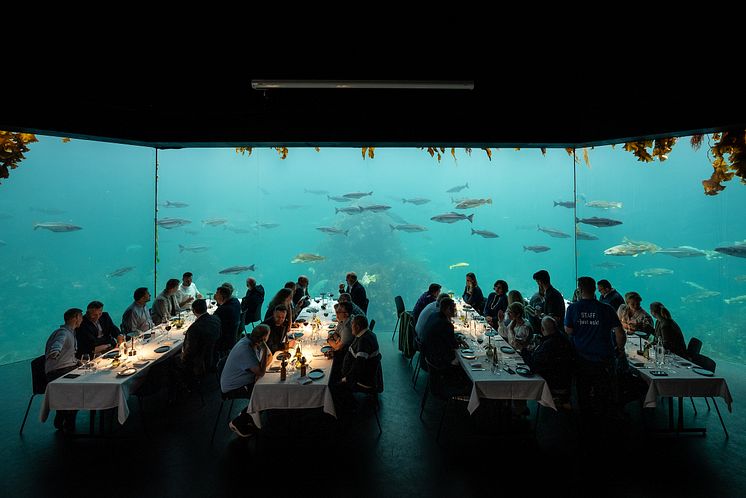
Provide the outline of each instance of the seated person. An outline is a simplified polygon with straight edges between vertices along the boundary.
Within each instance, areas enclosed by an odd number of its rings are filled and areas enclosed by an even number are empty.
[[[293,296],[293,304],[298,311],[298,313],[304,308],[309,305],[310,301],[310,297],[308,293],[308,289],[309,281],[308,277],[304,275],[299,275],[295,288]]]
[[[416,337],[418,344],[421,343],[425,325],[431,316],[439,312],[439,306],[443,299],[449,298],[449,295],[445,293],[440,293],[435,301],[425,306],[420,314],[417,322],[415,326]]]
[[[352,302],[343,302],[337,304],[335,308],[337,323],[336,327],[327,340],[327,342],[332,348],[331,354],[333,361],[330,379],[330,383],[338,379],[342,369],[342,364],[349,346],[353,341],[354,337],[352,331]]]
[[[344,284],[340,284],[339,289],[340,294],[345,293],[350,294],[352,302],[358,306],[365,314],[367,312],[369,301],[364,287],[358,278],[355,272],[348,272],[346,275],[347,286],[345,288]]]
[[[244,318],[244,324],[248,324],[254,322],[261,321],[261,309],[265,296],[265,291],[262,285],[256,283],[256,281],[253,277],[249,277],[246,281],[247,291],[245,296],[241,302],[241,308]]]
[[[70,308],[64,314],[64,324],[54,331],[47,340],[45,348],[45,370],[47,381],[51,382],[77,368],[78,362],[75,356],[76,352],[75,330],[82,324],[82,310],[75,308]],[[59,410],[55,413],[54,425],[57,430],[75,431],[75,420],[77,411]]]
[[[430,373],[433,391],[446,395],[458,395],[468,393],[470,388],[470,380],[459,363],[454,350],[460,345],[454,333],[454,327],[452,320],[456,315],[456,304],[450,297],[446,296],[440,302],[438,312],[432,314],[424,325],[423,332],[420,339],[421,345],[421,353],[424,357],[425,364]]]
[[[504,313],[507,309],[508,301],[507,295],[509,291],[507,282],[503,280],[497,280],[493,287],[495,292],[489,294],[483,310],[483,315],[490,326],[496,327],[498,324],[498,314],[501,309]]]
[[[86,353],[92,357],[95,353],[99,353],[107,350],[113,347],[117,344],[117,339],[120,334],[120,330],[114,325],[112,320],[108,313],[103,311],[104,304],[96,300],[88,304],[87,309],[80,326],[75,333],[77,344],[77,358]]]
[[[289,321],[287,320],[288,312],[288,308],[283,304],[275,306],[271,318],[261,323],[267,326],[270,330],[269,336],[266,342],[272,354],[283,349],[283,345],[287,338],[287,334],[289,326]],[[295,341],[289,341],[290,347],[294,347]]]
[[[515,302],[507,307],[507,315],[509,319],[509,324],[505,325],[504,314],[501,310],[498,315],[498,319],[499,323],[498,332],[506,341],[512,347],[517,351],[523,349],[529,343],[532,333],[532,329],[530,325],[524,318],[524,307],[522,303]]]
[[[156,297],[152,306],[151,312],[153,323],[156,325],[167,322],[172,317],[178,314],[180,308],[177,302],[176,295],[179,284],[179,279],[169,279],[164,290]]]
[[[232,398],[250,398],[256,380],[264,375],[273,358],[266,342],[270,333],[269,327],[264,324],[260,324],[254,328],[250,334],[241,338],[232,348],[226,360],[220,379],[220,385],[222,393],[228,395]],[[245,409],[228,424],[231,430],[242,437],[248,437],[252,435],[252,419]]]
[[[619,307],[624,304],[624,298],[614,289],[609,281],[604,279],[598,281],[597,286],[600,296],[599,301],[609,305],[613,308],[615,312],[618,311]]]
[[[352,306],[352,316],[366,316],[365,312],[356,304],[352,300],[350,294],[346,293],[341,293],[338,299],[338,303],[349,302]]]
[[[239,326],[242,330],[240,302],[234,297],[231,297],[232,291],[229,287],[221,286],[215,291],[215,299],[219,307],[214,311],[214,315],[220,319],[221,325],[221,334],[215,348],[220,352],[228,352],[237,341],[239,332]]]
[[[177,288],[176,298],[179,308],[182,311],[191,309],[192,303],[197,299],[202,299],[203,297],[197,289],[193,281],[193,274],[190,272],[184,272],[181,285]]]
[[[368,329],[368,321],[366,317],[359,315],[352,318],[352,326],[351,330],[354,338],[346,352],[341,370],[341,377],[339,381],[334,383],[332,391],[335,400],[335,404],[343,410],[354,403],[352,392],[361,390],[368,391],[382,392],[383,388],[379,371],[381,360],[381,356],[376,335]]]
[[[441,289],[441,285],[436,283],[432,283],[429,287],[428,291],[424,292],[418,299],[412,311],[412,315],[414,323],[416,324],[421,313],[424,308],[429,304],[435,302],[440,294]]]
[[[150,312],[146,309],[146,303],[150,300],[151,296],[147,288],[142,287],[135,290],[134,295],[134,301],[124,312],[122,318],[121,330],[122,334],[126,334],[134,332],[144,332],[153,328],[154,324],[152,320]]]
[[[665,349],[683,358],[688,358],[688,355],[683,334],[679,326],[672,318],[669,310],[661,302],[651,302],[650,309],[652,315],[656,320],[654,333],[656,342],[661,341]]]
[[[553,318],[546,316],[541,321],[542,338],[539,344],[533,351],[523,348],[520,353],[524,361],[531,370],[544,378],[555,397],[565,409],[571,409],[570,402],[570,394],[574,356],[573,347],[565,334],[560,333],[557,325]]]
[[[466,273],[466,285],[462,297],[465,303],[471,306],[475,311],[481,315],[484,309],[485,300],[481,289],[478,285],[476,277],[473,272]]]
[[[275,309],[279,305],[283,305],[288,311],[292,309],[292,301],[293,291],[288,288],[283,288],[278,291],[269,303],[264,317],[264,321],[266,322],[271,319]],[[290,321],[290,317],[288,316],[288,322]]]
[[[641,307],[642,297],[636,292],[629,292],[625,294],[625,300],[626,304],[621,305],[618,309],[617,314],[623,328],[628,335],[633,334],[637,331],[641,331],[648,335],[654,334],[655,330],[653,324],[653,318]]]
[[[181,354],[181,362],[187,375],[192,375],[199,378],[207,371],[214,367],[213,361],[215,345],[221,334],[221,323],[220,318],[207,312],[207,302],[203,299],[198,299],[192,302],[192,310],[196,318],[186,331]]]

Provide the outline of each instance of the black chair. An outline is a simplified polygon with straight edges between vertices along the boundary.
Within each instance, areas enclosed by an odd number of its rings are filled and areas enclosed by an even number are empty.
[[[47,383],[47,379],[45,371],[45,356],[43,355],[31,361],[32,385],[32,393],[22,423],[19,434],[22,435],[23,431],[30,409],[33,400],[36,395],[41,395],[45,394]]]
[[[395,300],[397,319],[392,336],[392,343],[394,341],[401,317],[401,315],[405,310],[405,305],[401,296],[395,296]]]
[[[376,323],[375,319],[372,319],[369,324],[368,329],[371,331],[373,331]]]
[[[455,403],[462,403],[467,404],[470,398],[470,395],[454,392],[449,392],[449,390],[444,384],[443,374],[430,363],[425,356],[425,366],[428,373],[428,379],[421,403],[420,419],[422,420],[423,412],[428,395],[430,394],[444,402],[443,410],[441,416],[436,437],[436,442],[438,442],[442,431],[446,413],[449,407]]]
[[[379,404],[378,395],[383,392],[383,378],[381,365],[379,362],[377,370],[375,386],[370,387],[366,387],[356,384],[353,388],[353,392],[357,392],[365,394],[373,401],[374,412],[379,430],[379,435],[382,434],[382,430],[379,415]]]
[[[697,338],[692,337],[690,340],[687,347],[687,355],[692,359],[695,355],[699,355],[701,351],[703,345],[702,341]]]
[[[217,376],[218,386],[221,396],[221,403],[215,422],[211,438],[211,444],[213,443],[216,431],[225,401],[231,400],[228,411],[228,419],[230,417],[235,399],[249,399],[251,395],[250,391],[243,393],[237,393],[233,392],[227,393],[223,393],[220,387],[220,380],[227,358],[221,358],[217,364]]]
[[[701,354],[697,354],[692,358],[692,362],[706,370],[712,371],[714,373],[716,369],[716,362],[710,358]],[[723,420],[716,401],[714,397],[710,397],[712,400],[717,412],[720,422],[725,434],[727,440],[729,438],[729,434],[727,430]],[[708,411],[710,408],[708,400],[707,402],[707,397],[705,397],[705,401],[707,405]]]

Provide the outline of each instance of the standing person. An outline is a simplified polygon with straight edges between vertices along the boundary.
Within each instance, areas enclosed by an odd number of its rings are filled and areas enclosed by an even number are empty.
[[[609,305],[602,303],[595,298],[596,283],[592,277],[579,277],[578,284],[581,299],[568,307],[564,323],[565,329],[576,351],[576,370],[578,403],[583,416],[603,416],[608,413],[612,399],[612,383],[615,357],[624,355],[624,345],[627,340],[617,315]]]
[[[217,351],[221,353],[227,353],[233,346],[238,338],[240,326],[242,329],[240,304],[236,298],[231,296],[232,290],[223,286],[216,288],[215,297],[218,307],[213,314],[221,320],[221,334],[216,346]]]
[[[462,297],[465,303],[471,306],[475,311],[481,315],[484,309],[484,305],[485,301],[483,293],[477,282],[476,275],[472,272],[466,273],[466,285]]]
[[[169,279],[164,290],[156,297],[152,306],[151,312],[153,323],[157,325],[168,321],[171,317],[177,315],[180,309],[176,296],[179,285],[179,279]]]
[[[249,277],[246,281],[247,291],[245,296],[241,302],[241,308],[244,319],[244,324],[247,324],[261,321],[261,309],[265,296],[265,290],[262,285],[256,283],[256,281],[253,277]]]
[[[413,320],[416,325],[420,315],[426,306],[436,301],[440,293],[442,286],[436,283],[431,283],[427,291],[422,294],[418,299],[412,310]]]
[[[617,312],[619,308],[624,303],[624,300],[620,294],[614,288],[613,290],[611,283],[607,280],[603,279],[598,281],[597,287],[600,295],[600,301],[611,306]]]
[[[120,330],[114,324],[108,313],[103,311],[104,304],[99,301],[93,301],[87,305],[87,309],[80,326],[76,329],[75,333],[77,342],[77,356],[79,357],[83,354],[88,354],[92,356],[97,352],[101,352],[110,348],[117,344],[117,339],[120,334]]]
[[[193,281],[193,275],[190,271],[183,274],[181,286],[177,289],[176,298],[180,310],[186,310],[191,309],[191,304],[197,299],[202,299],[203,297],[199,292]]]
[[[625,303],[618,308],[617,314],[623,328],[630,335],[638,331],[642,332],[648,335],[654,334],[655,330],[652,317],[641,307],[642,297],[635,291],[625,293]]]
[[[543,312],[541,317],[546,316],[551,316],[558,323],[562,323],[565,316],[565,301],[561,293],[551,285],[549,273],[545,270],[540,270],[533,275],[533,279],[537,282],[540,294],[544,296]]]
[[[354,337],[352,330],[352,303],[346,302],[336,304],[335,308],[337,323],[334,333],[329,336],[327,343],[333,348],[331,353],[333,359],[330,382],[336,382],[340,377],[343,362],[349,346],[352,342]]]
[[[359,281],[355,272],[349,272],[346,276],[347,287],[345,288],[344,284],[339,284],[339,293],[346,293],[350,294],[352,302],[362,309],[364,313],[367,313],[369,301],[367,297],[365,288],[363,286]]]
[[[142,287],[135,290],[133,297],[134,301],[125,311],[122,317],[121,332],[125,334],[133,332],[144,332],[150,330],[154,325],[150,313],[146,307],[147,302],[150,301],[151,296],[147,288]]]
[[[508,304],[507,294],[509,290],[507,282],[503,280],[497,280],[493,285],[494,292],[489,295],[487,299],[482,313],[489,325],[496,328],[498,325],[498,314],[500,310],[504,312],[507,310]]]
[[[181,356],[182,365],[189,376],[199,377],[215,366],[213,362],[215,345],[221,335],[221,321],[218,316],[207,313],[207,302],[203,299],[197,299],[192,304],[192,310],[196,318],[186,331]]]
[[[64,324],[52,333],[46,342],[45,351],[45,370],[47,381],[51,382],[77,368],[75,331],[83,322],[82,310],[77,308],[70,308],[64,314]],[[77,411],[57,410],[54,421],[55,428],[59,430],[63,429],[71,432],[75,430],[75,420]]]
[[[304,308],[310,304],[310,297],[308,291],[309,281],[308,277],[304,275],[299,275],[293,297],[293,304],[298,311],[298,313]]]
[[[656,319],[655,330],[655,336],[656,342],[660,341],[663,345],[665,349],[683,358],[687,358],[688,355],[683,334],[677,323],[673,320],[669,310],[660,302],[651,302],[650,307],[651,315]]]

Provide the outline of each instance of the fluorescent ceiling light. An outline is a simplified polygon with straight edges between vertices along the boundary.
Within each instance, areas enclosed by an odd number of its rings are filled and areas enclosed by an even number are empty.
[[[413,81],[383,80],[252,80],[252,88],[256,90],[279,89],[377,89],[432,90],[474,90],[474,81],[424,81],[417,80]]]

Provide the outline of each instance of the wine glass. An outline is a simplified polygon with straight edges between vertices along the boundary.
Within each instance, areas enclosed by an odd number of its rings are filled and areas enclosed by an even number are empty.
[[[90,354],[86,353],[85,353],[81,355],[81,365],[83,370],[88,370],[89,368],[89,364],[91,359]]]
[[[479,344],[479,348],[480,352],[483,351],[482,345],[484,341],[484,337],[485,337],[482,333],[478,333],[477,336],[477,343]]]

